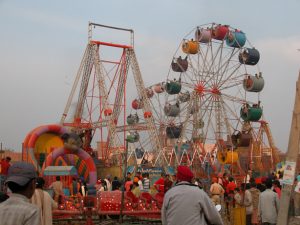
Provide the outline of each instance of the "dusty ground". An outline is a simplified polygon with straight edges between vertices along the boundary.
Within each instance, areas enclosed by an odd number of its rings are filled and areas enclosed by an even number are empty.
[[[148,224],[157,225],[161,225],[161,223],[157,221],[142,221],[124,220],[123,223],[121,223],[117,220],[116,220],[107,219],[102,221],[98,220],[94,220],[94,225],[122,225],[120,224],[127,225],[144,225]],[[82,220],[83,221],[75,220],[64,220],[60,221],[54,221],[53,224],[56,225],[82,225],[86,224],[86,221]],[[288,225],[300,225],[300,218],[291,217],[289,221]],[[230,223],[229,224],[226,220],[224,224],[229,225]]]
[[[135,220],[133,220],[129,218],[124,218],[124,220],[122,224],[119,220],[113,220],[108,218],[108,219],[103,220],[95,219],[93,221],[94,225],[135,225],[157,225],[161,225],[161,222],[159,221],[145,221],[139,220],[141,221]],[[82,219],[69,219],[71,220],[66,219],[64,220],[55,220],[53,221],[53,225],[84,225],[86,224],[86,220]]]
[[[300,225],[300,218],[291,217],[289,221],[289,224],[287,225]]]

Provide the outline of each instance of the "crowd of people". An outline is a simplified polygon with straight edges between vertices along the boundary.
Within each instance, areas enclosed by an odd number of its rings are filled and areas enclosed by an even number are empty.
[[[49,192],[44,190],[45,180],[41,177],[37,177],[37,172],[32,164],[24,162],[16,162],[11,165],[10,163],[10,159],[8,156],[1,164],[1,175],[5,180],[5,190],[1,190],[0,201],[0,225],[52,225],[52,210],[58,208],[59,203],[61,203],[62,199],[65,195],[63,189],[63,184],[58,175],[54,182],[50,184],[47,189],[53,189],[53,196],[50,195]],[[87,193],[86,183],[80,179],[74,178],[72,184],[76,183],[76,187],[72,188],[72,195],[77,193],[86,197]]]
[[[276,175],[275,171],[268,176],[254,179],[252,176],[252,171],[248,171],[248,174],[242,182],[236,182],[233,177],[229,177],[226,173],[220,174],[216,177],[213,177],[209,192],[211,199],[215,204],[223,204],[231,224],[240,224],[253,225],[260,224],[269,225],[276,224],[279,207],[279,200],[281,196],[281,190],[283,183],[283,174],[279,171]],[[293,197],[291,203],[291,208],[294,209],[291,213],[300,218],[299,210],[300,198],[300,174],[296,177]]]
[[[185,186],[187,182],[192,187],[197,187],[197,193],[199,189],[208,196],[214,205],[222,205],[226,215],[231,224],[242,224],[251,225],[262,224],[266,225],[271,224],[276,224],[279,206],[279,200],[281,196],[282,181],[283,173],[272,173],[268,176],[254,179],[252,175],[252,171],[248,171],[247,175],[242,182],[239,182],[225,172],[211,179],[211,184],[209,188],[205,189],[203,183],[200,178],[185,179]],[[148,173],[142,173],[138,172],[134,175],[128,172],[124,186],[125,191],[129,191],[139,198],[142,192],[147,192],[153,195],[153,193],[161,193],[165,194],[164,201],[165,206],[169,190],[181,190],[176,188],[180,183],[180,169],[175,176],[168,174],[162,173],[160,178],[153,184],[150,181]],[[109,177],[105,180],[99,180],[96,186],[97,192],[113,190],[121,190],[122,184],[116,176],[112,182]],[[300,215],[300,173],[296,178],[291,207],[293,210],[292,214],[299,218]],[[163,221],[167,221],[166,214],[162,214]],[[190,211],[191,206],[185,206],[185,211]],[[109,190],[107,186],[113,186]],[[164,224],[173,224],[167,222]],[[174,218],[179,221],[177,217]],[[171,202],[168,206],[170,207]],[[181,216],[180,218],[185,218]]]
[[[149,173],[146,173],[136,172],[134,176],[132,173],[128,172],[125,179],[124,186],[124,190],[128,192],[132,192],[136,197],[140,197],[141,193],[142,192],[146,192],[150,193],[157,192],[165,193],[166,191],[172,187],[174,180],[171,180],[170,176],[169,174],[161,173],[161,177],[151,186],[150,184]],[[97,182],[95,186],[97,193],[99,194],[103,191],[109,191],[122,190],[122,182],[116,175],[113,180],[111,180],[111,176],[107,175],[105,179],[99,179]]]
[[[134,174],[128,173],[124,179],[124,183],[116,176],[112,179],[111,175],[107,175],[104,179],[99,179],[95,186],[96,191],[98,195],[105,191],[110,191],[123,190],[131,193],[138,199],[144,191],[152,195],[159,194],[164,198],[161,208],[162,223],[167,225],[172,224],[203,224],[204,221],[209,224],[223,224],[221,217],[215,206],[222,205],[225,216],[232,225],[242,224],[249,225],[271,225],[276,224],[279,207],[279,200],[281,197],[281,188],[283,184],[283,174],[279,172],[278,174],[272,173],[267,177],[254,178],[250,170],[242,182],[236,180],[225,172],[218,175],[212,178],[209,188],[204,188],[203,180],[199,178],[195,178],[191,170],[186,166],[178,166],[176,175],[161,173],[161,177],[153,183],[148,173],[142,173],[138,171]],[[23,162],[17,162],[11,165],[8,158],[3,164],[6,178],[5,184],[9,188],[10,192],[9,196],[5,194],[1,194],[0,215],[0,225],[4,224],[8,225],[13,224],[34,224],[48,225],[52,224],[52,210],[58,207],[64,194],[63,189],[63,184],[58,175],[54,181],[48,188],[54,189],[52,198],[48,192],[44,190],[45,180],[37,175],[34,167],[30,164]],[[82,179],[73,178],[70,187],[70,192],[71,196],[87,196],[89,192],[87,185]],[[291,207],[295,216],[300,218],[300,174],[296,177]]]
[[[96,186],[97,194],[101,195],[101,192],[106,191],[122,190],[122,186],[125,192],[128,192],[132,194],[137,198],[141,197],[141,193],[146,192],[154,196],[158,194],[163,197],[163,202],[161,208],[161,213],[162,223],[168,225],[184,224],[188,225],[201,224],[205,221],[209,224],[222,225],[223,223],[220,215],[215,206],[206,193],[202,188],[202,184],[199,178],[194,178],[194,175],[190,169],[186,166],[179,166],[177,169],[177,174],[173,175],[162,172],[159,177],[154,183],[150,180],[149,173],[142,173],[138,171],[134,174],[128,172],[125,178],[124,186],[117,176],[111,181],[109,174],[105,179],[98,179]]]

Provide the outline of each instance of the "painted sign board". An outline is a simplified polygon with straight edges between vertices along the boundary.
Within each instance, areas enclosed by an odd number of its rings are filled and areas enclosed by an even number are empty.
[[[283,176],[283,180],[282,183],[285,184],[289,185],[293,185],[295,176],[296,164],[296,162],[286,161],[285,163],[285,167]]]

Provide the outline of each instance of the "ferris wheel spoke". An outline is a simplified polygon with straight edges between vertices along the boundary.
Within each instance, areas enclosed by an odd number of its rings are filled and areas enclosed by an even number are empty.
[[[163,106],[160,100],[159,94],[154,94],[154,96],[153,97],[157,100],[155,101],[150,101],[150,103],[152,107],[152,109],[154,113],[154,117],[158,119],[158,121],[162,121],[164,116],[164,114],[162,110],[163,108]],[[159,104],[155,105],[153,104],[154,102]]]
[[[237,79],[245,76],[243,75],[237,77],[233,79],[232,79],[227,82],[226,81],[226,86],[224,85],[219,89],[222,93],[223,92],[228,89],[231,89],[235,87],[240,88],[242,86],[243,82],[241,79]]]
[[[206,104],[202,104],[201,110],[205,112],[202,113],[202,119],[206,121],[207,121],[203,128],[203,131],[205,140],[209,140],[210,139],[209,135],[210,129],[214,127],[213,124],[212,120],[213,118],[213,107],[214,101],[212,96],[209,96],[206,100]],[[205,141],[204,142],[205,144]]]
[[[220,73],[221,69],[224,65],[227,65],[230,61],[228,60],[224,62],[223,61],[223,65],[222,65],[222,61],[223,57],[226,57],[224,56],[223,55],[223,49],[224,41],[223,41],[221,46],[219,47],[221,48],[220,53],[218,58],[218,62],[216,64],[216,73],[215,71],[216,76],[213,82],[213,85],[216,86],[219,79],[220,79],[219,77],[223,78],[222,77],[223,73]]]
[[[217,57],[221,50],[223,45],[223,42],[218,48],[215,54],[214,53],[212,44],[211,46],[210,44],[211,48],[211,59],[209,68],[207,72],[207,74],[214,74],[213,67],[214,69],[214,64],[217,58]],[[213,78],[211,78],[204,84],[206,84]]]
[[[221,68],[225,66],[223,64],[227,65],[225,64],[230,60],[223,60],[227,57],[223,50],[224,50],[224,41],[222,41],[218,48],[217,52],[216,50],[216,54],[215,58],[218,60],[214,60],[212,63],[213,74],[215,74],[216,75],[212,77],[214,82],[215,82],[219,79]],[[216,85],[215,83],[214,85]]]
[[[227,76],[226,78],[227,71],[229,71],[230,66],[233,62],[232,59],[236,54],[239,51],[235,51],[235,50],[234,48],[231,52],[230,56],[225,60],[224,61],[222,65],[218,68],[217,74],[221,74],[220,75],[217,79],[217,82],[218,86],[221,81],[229,79],[228,78]]]
[[[196,81],[197,80],[189,79],[191,80],[187,81],[186,80],[181,82],[181,83],[183,86],[183,88],[190,90],[190,89],[194,89]]]
[[[219,88],[223,86],[226,82],[230,81],[230,80],[240,76],[241,75],[238,75],[236,74],[239,69],[241,65],[242,64],[238,64],[229,74],[226,78],[226,79],[221,80],[218,85]]]
[[[222,96],[228,100],[233,102],[242,104],[246,103],[251,104],[257,104],[253,102],[248,100],[237,97],[238,96],[233,96],[226,94],[223,93]]]
[[[191,96],[190,101],[188,103],[186,107],[186,113],[184,118],[182,122],[181,120],[182,129],[181,133],[184,134],[188,124],[189,119],[191,115],[191,113],[193,102],[195,97],[195,93],[193,92]],[[184,135],[180,135],[179,143],[182,140],[183,136]]]
[[[225,77],[227,73],[231,67],[228,66],[232,64],[231,58],[232,58],[234,54],[233,54],[234,53],[232,50],[232,54],[229,59],[223,61],[225,62],[219,67],[215,73],[216,75],[212,77],[208,80],[214,82],[218,87],[222,86],[219,84],[222,83],[227,80],[230,79],[231,76],[235,75],[235,73],[239,68],[240,64],[241,63],[237,64],[237,67],[233,65],[232,68],[236,68],[226,77]]]
[[[240,104],[236,105],[238,104],[230,104],[232,105],[227,104],[227,103],[224,99],[222,100],[224,103],[224,109],[228,111],[231,117],[230,120],[233,121],[241,121],[240,116],[236,113],[239,112],[241,106]],[[232,127],[234,127],[233,125]]]
[[[204,55],[204,51],[203,53],[202,48],[200,48],[200,53],[202,60],[203,65],[202,67],[201,73],[202,77],[205,73],[204,72],[209,70],[208,67],[208,59],[210,47],[210,45],[209,47],[210,43],[208,43],[205,48],[206,50]]]
[[[234,128],[229,121],[229,119],[228,114],[229,114],[234,117],[235,117],[235,119],[239,120],[239,118],[236,114],[236,113],[232,111],[230,107],[227,105],[222,96],[220,96],[221,103],[223,116],[225,122],[227,133],[231,135],[233,133],[232,129],[234,129]],[[226,112],[228,111],[229,113]]]
[[[188,57],[190,61],[189,68],[190,68],[189,71],[190,74],[188,76],[191,81],[194,80],[196,83],[199,82],[199,76],[198,72],[199,70],[197,69],[199,67],[199,63],[197,59],[194,59],[194,57],[188,56]],[[194,65],[198,66],[197,67],[196,69],[195,66]]]

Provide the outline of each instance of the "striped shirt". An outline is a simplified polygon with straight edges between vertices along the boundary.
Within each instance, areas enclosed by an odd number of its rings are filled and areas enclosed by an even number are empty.
[[[40,225],[40,211],[38,207],[30,203],[28,198],[22,195],[12,193],[14,194],[11,194],[10,198],[0,204],[0,225]]]
[[[147,178],[143,178],[143,191],[149,191],[150,189],[150,180]]]

